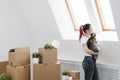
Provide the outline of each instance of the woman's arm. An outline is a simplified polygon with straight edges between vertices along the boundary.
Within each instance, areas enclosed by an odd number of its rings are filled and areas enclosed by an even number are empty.
[[[82,44],[82,46],[85,52],[91,55],[99,55],[99,53],[97,52],[91,51],[93,50],[88,49],[87,44]]]

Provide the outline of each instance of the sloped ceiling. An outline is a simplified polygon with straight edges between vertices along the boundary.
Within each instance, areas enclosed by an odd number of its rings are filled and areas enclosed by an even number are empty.
[[[22,16],[24,17],[25,23],[30,30],[32,34],[31,34],[35,40],[35,41],[39,42],[45,40],[43,41],[48,41],[46,40],[50,41],[54,39],[59,39],[61,38],[59,32],[59,30],[58,29],[52,13],[48,3],[47,0],[14,0],[15,3],[17,8],[18,8]]]

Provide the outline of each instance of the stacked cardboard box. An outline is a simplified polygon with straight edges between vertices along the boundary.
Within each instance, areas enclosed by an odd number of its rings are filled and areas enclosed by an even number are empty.
[[[57,62],[57,49],[49,49],[39,48],[38,51],[40,53],[42,57],[40,60],[41,60],[42,64],[56,64]]]
[[[11,77],[12,80],[30,80],[30,65],[20,66],[13,67],[13,66],[8,65],[7,68],[7,73],[9,73]]]
[[[13,66],[17,66],[26,65],[30,64],[30,48],[26,47],[22,48],[19,48],[11,49],[10,48],[8,56],[9,58],[9,65]]]
[[[78,71],[70,71],[69,74],[72,78],[74,80],[80,80],[80,72]]]
[[[0,62],[0,76],[2,73],[6,73],[6,66],[8,65],[8,61],[2,61],[4,62]]]
[[[11,77],[11,80],[30,80],[30,48],[28,47],[22,47],[24,48],[20,48],[10,49],[8,56],[9,56],[9,65],[7,65],[7,73],[9,73]]]
[[[33,80],[60,80],[60,64],[57,64],[57,49],[49,49],[39,48],[38,52],[39,50],[39,52],[42,56],[42,63],[40,64],[34,64],[33,67]]]
[[[33,71],[34,69],[33,74],[33,80],[60,80],[60,64],[34,64],[33,67]]]

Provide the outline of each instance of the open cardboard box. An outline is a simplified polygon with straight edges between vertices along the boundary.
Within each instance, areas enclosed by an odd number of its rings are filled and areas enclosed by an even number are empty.
[[[9,52],[8,56],[9,54],[9,65],[14,66],[26,65],[30,64],[30,48],[28,47],[21,47],[23,48],[20,48],[10,49]]]
[[[73,80],[80,80],[80,72],[78,71],[69,71],[70,78],[71,76]]]

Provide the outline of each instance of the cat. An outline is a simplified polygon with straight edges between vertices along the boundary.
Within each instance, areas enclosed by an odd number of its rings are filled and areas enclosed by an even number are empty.
[[[90,37],[87,42],[87,47],[91,50],[95,52],[99,52],[99,50],[97,46],[96,45],[97,43],[96,38],[96,34],[95,33],[91,33],[90,36]],[[92,55],[93,60],[95,60],[96,61],[98,57],[98,55]]]

